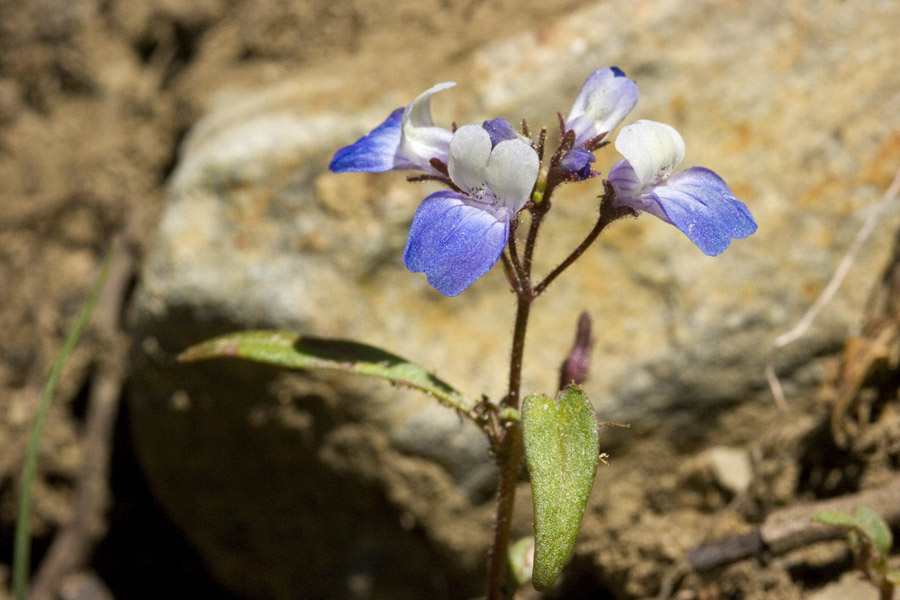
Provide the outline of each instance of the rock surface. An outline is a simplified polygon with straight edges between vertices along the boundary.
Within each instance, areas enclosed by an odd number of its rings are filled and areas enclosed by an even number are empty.
[[[592,313],[598,339],[588,391],[602,419],[631,420],[638,433],[674,427],[704,428],[715,421],[700,416],[757,397],[772,340],[795,323],[826,283],[842,253],[886,187],[900,156],[900,41],[893,31],[900,9],[895,2],[727,5],[656,0],[639,4],[605,3],[574,10],[523,34],[496,40],[446,64],[446,72],[414,73],[408,82],[377,85],[382,69],[356,70],[309,68],[270,88],[219,87],[205,117],[190,131],[169,186],[168,206],[142,276],[133,314],[134,331],[144,341],[131,416],[137,447],[159,499],[211,558],[212,569],[238,589],[281,599],[313,578],[325,593],[349,593],[346,581],[379,597],[413,586],[470,594],[447,583],[455,572],[480,573],[483,558],[471,554],[473,532],[486,545],[490,526],[491,463],[479,431],[424,397],[378,384],[317,375],[285,377],[245,365],[171,366],[171,354],[216,332],[262,326],[296,329],[310,334],[354,338],[404,355],[425,365],[470,395],[503,396],[513,301],[497,268],[456,299],[445,299],[404,269],[400,258],[409,221],[429,185],[408,185],[401,175],[332,175],[325,170],[332,152],[377,125],[392,110],[435,82],[455,77],[460,86],[435,98],[436,119],[440,124],[477,122],[497,115],[553,125],[555,110],[565,114],[585,76],[596,67],[616,64],[637,80],[642,98],[629,120],[647,118],[675,124],[688,144],[684,166],[705,165],[720,173],[756,216],[761,230],[714,260],[704,256],[674,229],[648,216],[616,226],[536,304],[528,342],[523,390],[551,392],[581,309]],[[777,355],[788,394],[802,394],[815,383],[819,355],[837,346],[854,324],[888,252],[887,237],[899,219],[892,213],[865,248],[843,288],[806,337]],[[538,249],[537,272],[549,270],[586,232],[595,210],[598,181],[567,187],[557,197]],[[414,547],[407,580],[393,580],[385,567],[407,558]],[[613,149],[599,153],[597,167],[605,172],[616,159]],[[232,566],[250,557],[254,572],[235,574]],[[374,563],[365,544],[386,548]],[[437,557],[449,566],[434,584]]]
[[[870,583],[864,580],[860,575],[853,573],[848,573],[841,577],[839,581],[828,585],[809,596],[809,600],[845,600],[849,598],[856,600],[875,600],[879,598],[879,591]]]

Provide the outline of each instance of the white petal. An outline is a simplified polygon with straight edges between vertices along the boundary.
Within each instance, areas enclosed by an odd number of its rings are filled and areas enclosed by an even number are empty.
[[[479,125],[466,125],[461,127],[454,133],[449,145],[448,172],[451,180],[461,189],[473,197],[480,199],[483,195],[486,184],[486,167],[491,154],[492,145],[489,134]]]
[[[455,82],[444,82],[430,88],[421,94],[407,106],[403,113],[401,125],[401,139],[397,154],[418,168],[426,170],[433,170],[429,165],[430,159],[436,158],[446,163],[449,144],[452,135],[451,131],[433,125],[430,104],[431,97],[437,92],[455,86]]]
[[[404,128],[408,127],[412,128],[433,126],[433,122],[430,110],[430,104],[431,96],[438,92],[455,86],[456,82],[443,82],[433,86],[421,94],[413,100],[404,112],[403,123]]]
[[[539,171],[539,160],[535,151],[527,144],[519,140],[507,140],[496,145],[491,153],[487,168],[487,183],[500,204],[509,208],[514,212],[518,212],[525,203],[530,195]]]
[[[685,150],[683,138],[674,128],[668,125],[648,120],[641,120],[623,128],[616,140],[615,147],[631,165],[642,185],[656,184],[668,177],[683,159]]]

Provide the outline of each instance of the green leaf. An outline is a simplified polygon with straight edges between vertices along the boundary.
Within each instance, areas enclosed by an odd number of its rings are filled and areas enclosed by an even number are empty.
[[[884,576],[886,580],[890,583],[894,585],[900,585],[900,570],[890,570]]]
[[[110,269],[112,258],[118,246],[114,243],[107,253],[100,273],[77,318],[58,353],[44,384],[31,432],[23,466],[22,481],[14,538],[13,577],[13,597],[17,600],[25,600],[27,596],[31,553],[30,521],[31,517],[33,482],[36,476],[39,451],[44,426],[61,372],[68,358],[78,341],[98,300]]]
[[[869,542],[882,558],[887,557],[892,546],[892,535],[889,527],[882,517],[866,506],[859,506],[853,515],[840,511],[832,510],[822,511],[813,515],[812,520],[824,525],[843,527],[850,530],[850,539],[851,545],[855,546],[862,541],[860,537]]]
[[[890,530],[883,518],[871,509],[865,506],[859,506],[855,512],[854,516],[858,529],[869,538],[874,548],[877,550],[881,557],[887,557],[890,552],[892,544],[892,535]]]
[[[854,528],[858,526],[857,520],[851,515],[842,511],[832,510],[825,510],[814,514],[811,520],[822,525],[849,528]]]
[[[292,332],[269,330],[240,332],[221,336],[188,348],[178,356],[178,361],[187,362],[216,358],[234,357],[294,369],[323,369],[379,378],[424,391],[443,403],[476,420],[475,401],[468,398],[420,366],[403,358],[375,347],[350,341],[302,336]]]
[[[599,451],[597,425],[592,406],[580,388],[573,386],[563,391],[555,401],[544,395],[531,395],[524,400],[522,412],[526,458],[530,474],[534,508],[535,538],[535,551],[532,584],[538,590],[546,589],[555,581],[573,548],[593,482],[599,460]]]

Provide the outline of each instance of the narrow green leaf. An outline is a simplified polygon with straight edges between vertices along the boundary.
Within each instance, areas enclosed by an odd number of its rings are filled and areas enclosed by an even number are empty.
[[[476,420],[475,408],[476,402],[468,398],[417,364],[378,348],[350,341],[302,336],[292,332],[270,330],[240,332],[221,336],[191,347],[180,354],[177,360],[185,362],[216,358],[234,357],[294,369],[324,369],[379,378],[421,390],[433,396],[441,402]]]
[[[825,510],[815,513],[812,517],[812,521],[823,525],[848,528],[853,528],[857,527],[857,520],[851,515],[842,511],[832,510]]]
[[[522,412],[526,458],[530,474],[534,508],[535,536],[535,552],[532,582],[537,590],[547,589],[555,581],[573,548],[593,482],[599,460],[599,451],[597,425],[592,406],[580,388],[573,386],[563,391],[555,401],[544,395],[531,395],[524,400]]]
[[[115,243],[107,253],[100,273],[76,320],[64,342],[45,381],[32,428],[23,468],[22,487],[20,494],[14,538],[13,577],[13,597],[17,600],[26,600],[31,554],[30,522],[31,516],[33,482],[37,472],[37,465],[43,429],[57,384],[66,361],[76,344],[87,323],[104,285],[115,249]]]
[[[871,509],[865,506],[860,506],[855,511],[854,516],[858,529],[869,538],[873,546],[879,553],[881,557],[887,557],[890,552],[892,544],[892,535],[890,530],[883,518]]]

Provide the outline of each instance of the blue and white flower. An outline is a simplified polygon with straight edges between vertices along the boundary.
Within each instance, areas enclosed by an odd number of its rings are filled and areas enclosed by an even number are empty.
[[[581,181],[597,174],[592,171],[590,165],[595,160],[592,152],[606,140],[610,132],[616,128],[633,108],[638,101],[638,91],[636,83],[627,77],[622,70],[616,67],[609,67],[596,70],[590,74],[578,94],[570,112],[564,121],[566,129],[575,132],[574,148],[561,159],[560,166]]]
[[[511,220],[523,207],[530,196],[539,171],[539,159],[531,146],[517,138],[507,121],[487,121],[484,126],[468,125],[459,128],[450,141],[447,166],[450,179],[458,191],[440,191],[426,197],[414,216],[403,255],[404,264],[413,272],[424,272],[430,284],[445,296],[456,296],[484,274],[497,262],[508,240]]]
[[[407,107],[395,109],[382,124],[355,143],[340,149],[334,156],[328,168],[334,173],[353,172],[382,172],[390,170],[417,169],[433,174],[440,174],[431,164],[431,159],[437,159],[446,165],[452,132],[433,124],[430,107],[431,97],[437,92],[455,86],[455,82],[443,82],[432,87],[413,100]]]
[[[674,174],[674,170],[684,158],[685,146],[682,136],[672,126],[647,120],[641,120],[624,128],[616,139],[615,148],[625,157],[611,168],[608,179],[615,189],[615,202],[639,212],[647,212],[675,226],[706,254],[712,257],[721,253],[730,245],[731,240],[745,238],[756,231],[757,225],[747,207],[737,199],[724,181],[711,170],[701,167],[693,167]]]
[[[404,109],[397,109],[378,127],[352,144],[337,151],[328,167],[334,172],[379,172],[401,169],[417,169],[446,182],[455,189],[430,194],[420,205],[413,219],[403,255],[404,264],[413,272],[424,272],[430,284],[446,296],[456,296],[489,270],[498,260],[508,240],[511,220],[523,207],[530,196],[539,171],[539,160],[531,145],[520,139],[506,119],[495,119],[480,125],[466,125],[453,132],[434,125],[430,111],[431,95],[456,84],[449,82],[436,85],[419,96]],[[446,166],[446,172],[434,166],[434,159]]]
[[[617,67],[608,67],[595,70],[590,74],[577,95],[571,110],[565,121],[566,128],[575,132],[575,147],[578,148],[602,135],[598,142],[604,141],[610,132],[617,127],[638,102],[638,92],[636,83],[627,77],[623,71]]]

